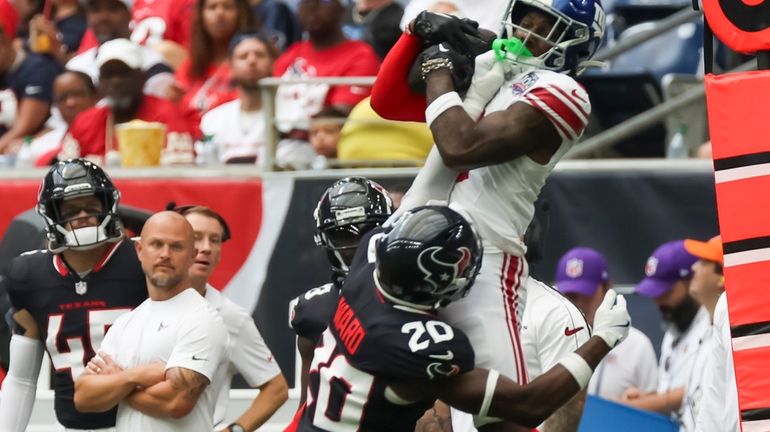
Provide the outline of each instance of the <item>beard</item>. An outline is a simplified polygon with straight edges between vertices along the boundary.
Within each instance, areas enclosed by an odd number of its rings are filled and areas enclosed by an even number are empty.
[[[151,283],[155,286],[159,288],[169,288],[177,286],[183,279],[182,275],[174,274],[162,274],[158,275],[154,274],[149,278]]]
[[[684,332],[689,328],[697,313],[700,307],[700,305],[693,299],[689,296],[686,296],[684,300],[676,307],[660,306],[659,308],[664,320],[675,327],[680,332]]]

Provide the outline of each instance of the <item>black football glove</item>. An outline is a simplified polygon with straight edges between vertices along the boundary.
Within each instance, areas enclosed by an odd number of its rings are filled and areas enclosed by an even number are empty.
[[[455,89],[462,97],[469,88],[474,69],[474,58],[470,58],[456,51],[453,46],[446,42],[441,44],[432,45],[427,48],[418,55],[409,72],[407,80],[412,91],[419,93],[424,94],[426,90],[425,82],[422,76],[422,65],[427,61],[433,59],[446,59],[450,61],[452,65],[452,75]]]
[[[497,36],[490,32],[478,29],[478,22],[468,19],[461,19],[451,15],[422,11],[415,19],[412,24],[412,32],[429,44],[433,45],[441,43],[448,43],[455,51],[472,59],[491,48],[491,42]]]

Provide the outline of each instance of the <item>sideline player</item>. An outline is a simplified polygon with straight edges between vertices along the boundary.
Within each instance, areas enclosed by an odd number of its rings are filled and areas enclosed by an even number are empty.
[[[556,164],[582,134],[590,113],[590,104],[585,90],[570,76],[587,66],[604,33],[604,12],[599,2],[543,2],[539,0],[513,0],[505,20],[506,38],[517,40],[527,48],[518,54],[509,51],[503,61],[496,60],[496,50],[477,56],[474,75],[464,100],[458,95],[452,73],[462,68],[451,48],[435,45],[420,54],[422,76],[427,87],[425,116],[433,134],[437,151],[429,158],[402,205],[407,209],[431,199],[448,199],[450,205],[468,210],[484,241],[484,262],[475,287],[468,296],[441,311],[441,317],[466,332],[473,344],[479,366],[494,368],[519,383],[527,383],[524,355],[518,334],[524,305],[528,265],[523,257],[526,249],[521,238],[534,213],[534,203],[546,179]],[[376,99],[384,94],[373,89],[372,105],[384,110],[396,103]],[[385,61],[379,75],[407,76],[405,72],[389,70]],[[420,30],[416,21],[412,30]]]
[[[250,313],[227,298],[208,283],[209,278],[220,262],[223,243],[231,237],[230,230],[223,217],[208,207],[198,206],[187,206],[174,209],[186,218],[193,228],[197,253],[196,259],[189,272],[192,286],[217,310],[224,322],[229,334],[232,346],[229,362],[219,373],[225,374],[217,393],[214,420],[215,430],[229,432],[254,431],[266,423],[288,398],[288,388],[285,380],[269,349],[260,334]],[[229,425],[225,424],[231,381],[235,373],[240,373],[250,386],[259,389],[259,393],[248,409]]]
[[[407,212],[383,233],[372,232],[363,239],[353,263],[352,271],[343,285],[334,317],[316,350],[311,371],[308,400],[298,427],[298,431],[411,431],[417,419],[438,398],[460,409],[513,421],[534,427],[584,387],[601,358],[626,336],[630,321],[623,298],[610,291],[597,313],[594,337],[576,351],[563,357],[559,364],[524,388],[501,375],[495,370],[475,369],[473,349],[462,331],[438,319],[435,311],[466,295],[479,271],[482,248],[473,228],[462,216],[447,207],[425,206]]]
[[[336,308],[339,290],[348,273],[350,264],[362,237],[371,230],[381,225],[393,212],[393,204],[388,192],[378,183],[362,177],[347,177],[337,181],[325,191],[318,203],[314,212],[316,226],[315,243],[325,249],[332,269],[332,282],[310,290],[296,298],[290,305],[290,325],[298,336],[297,345],[302,360],[301,371],[301,394],[299,404],[300,408],[306,400],[307,376],[316,346]]]
[[[8,278],[3,281],[15,311],[15,333],[11,342],[10,368],[3,385],[0,403],[0,430],[7,432],[24,431],[28,425],[35,400],[37,382],[44,350],[48,351],[53,368],[54,406],[58,422],[69,430],[103,430],[115,427],[116,413],[114,409],[100,413],[83,413],[76,410],[73,403],[74,383],[101,344],[105,332],[119,316],[131,310],[148,297],[145,279],[132,241],[125,239],[116,213],[120,194],[104,171],[96,165],[83,159],[73,159],[56,163],[46,175],[39,192],[37,210],[46,223],[49,250],[25,253],[13,261]]]

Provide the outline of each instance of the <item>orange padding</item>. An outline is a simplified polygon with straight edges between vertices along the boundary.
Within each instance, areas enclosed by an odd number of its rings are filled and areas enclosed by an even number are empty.
[[[750,71],[752,72],[734,73],[715,76],[709,73],[705,79],[707,98],[709,129],[713,145],[713,158],[717,159],[766,151],[770,151],[768,140],[770,136],[770,121],[768,121],[768,101],[770,101],[770,71]]]
[[[744,53],[751,53],[770,49],[770,29],[766,28],[762,30],[758,29],[750,31],[742,30],[728,19],[719,3],[735,2],[738,8],[743,9],[742,15],[754,15],[753,21],[768,22],[768,16],[761,17],[756,15],[762,14],[765,7],[761,7],[762,0],[702,0],[705,17],[708,23],[717,37],[728,46],[734,50]]]
[[[753,177],[749,178],[717,184],[715,188],[718,206],[720,224],[722,225],[722,233],[723,242],[730,242],[750,238],[763,237],[770,234],[770,200],[758,199],[767,195],[770,190],[770,177]],[[722,143],[713,143],[714,147],[731,147],[735,141],[731,141],[726,145]],[[770,151],[770,134],[766,139],[766,151]],[[770,124],[770,116],[766,122]]]
[[[770,286],[770,262],[760,262],[724,268],[725,277],[728,294],[729,315],[731,327],[770,321],[770,295],[766,294],[766,287]]]
[[[746,410],[764,408],[770,407],[770,376],[767,372],[768,359],[770,359],[770,347],[754,349],[734,352],[734,360],[735,364],[736,380],[739,391],[739,404],[741,411]]]

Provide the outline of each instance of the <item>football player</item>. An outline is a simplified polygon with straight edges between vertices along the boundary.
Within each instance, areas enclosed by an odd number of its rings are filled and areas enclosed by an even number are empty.
[[[58,422],[69,430],[103,430],[115,427],[116,409],[100,413],[80,413],[73,404],[74,382],[100,345],[107,330],[119,316],[140,304],[147,296],[145,279],[132,241],[125,239],[120,221],[116,215],[120,194],[104,171],[96,165],[84,159],[69,159],[55,164],[46,175],[39,192],[37,212],[45,220],[49,249],[25,253],[14,260],[4,283],[14,310],[15,332],[11,342],[9,372],[3,386],[0,403],[0,430],[7,432],[25,431],[35,399],[36,386],[44,350],[48,352],[54,370],[55,410]]]
[[[444,200],[469,212],[484,240],[484,262],[475,287],[469,296],[440,311],[442,319],[466,331],[476,351],[478,365],[495,369],[519,383],[527,382],[526,364],[519,334],[529,272],[522,237],[534,213],[534,203],[544,183],[556,164],[581,136],[587,123],[591,108],[587,93],[572,77],[590,63],[604,33],[605,17],[600,2],[592,0],[579,2],[532,0],[512,0],[503,21],[505,38],[495,42],[491,50],[476,57],[474,71],[467,91],[459,86],[458,72],[467,69],[452,45],[441,44],[441,30],[453,26],[468,31],[468,23],[445,17],[443,21],[426,12],[409,27],[414,34],[405,36],[403,45],[393,47],[408,55],[410,50],[421,50],[425,42],[433,44],[417,56],[425,89],[425,118],[431,129],[436,145],[402,204],[405,210],[432,200]],[[372,93],[372,106],[386,118],[406,103],[393,100],[395,81],[406,76],[411,62],[389,62],[386,58]]]
[[[325,249],[332,269],[332,282],[310,290],[293,300],[290,309],[290,324],[298,336],[297,344],[302,362],[301,373],[301,389],[300,406],[305,402],[307,383],[307,377],[314,350],[320,338],[336,308],[339,290],[348,272],[351,261],[362,237],[374,228],[379,226],[393,213],[393,204],[389,194],[381,185],[362,177],[347,177],[337,181],[325,191],[318,203],[314,213],[316,226],[315,243]]]
[[[524,387],[500,375],[499,371],[475,368],[474,350],[463,331],[439,319],[436,311],[465,296],[479,273],[482,260],[482,245],[473,228],[460,214],[447,207],[425,206],[409,211],[383,232],[371,231],[362,241],[338,300],[336,312],[315,351],[309,379],[309,394],[298,425],[297,431],[411,431],[420,415],[438,398],[457,408],[478,414],[483,418],[491,416],[534,427],[586,386],[594,368],[605,355],[626,336],[630,322],[623,297],[610,290],[597,313],[594,336],[584,345],[563,357],[558,364]]]

